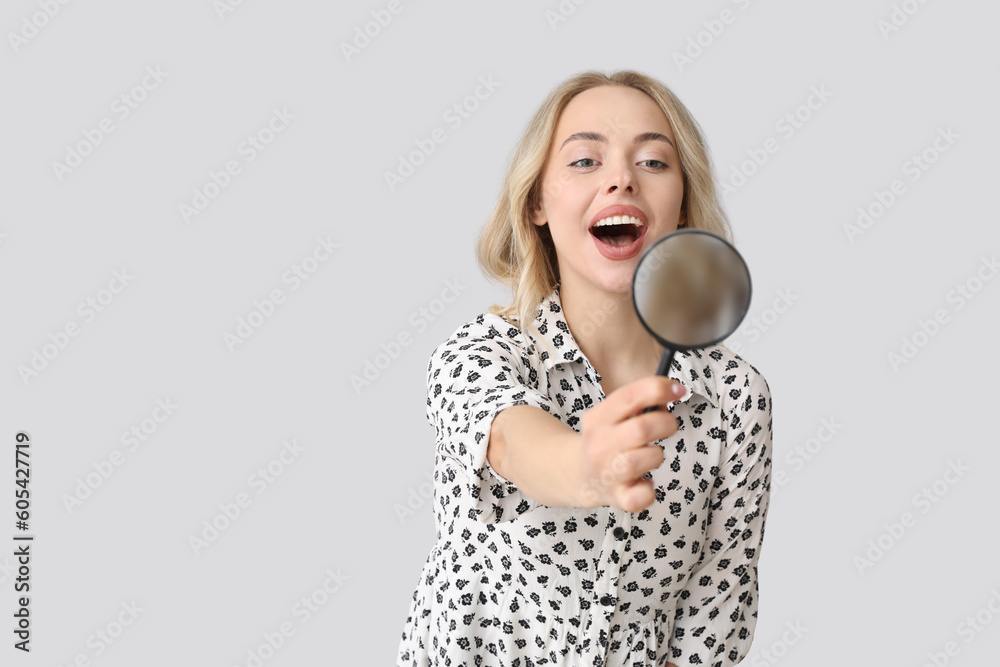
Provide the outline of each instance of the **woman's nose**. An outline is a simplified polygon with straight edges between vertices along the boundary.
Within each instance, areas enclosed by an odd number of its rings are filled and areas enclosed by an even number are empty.
[[[635,180],[630,165],[624,164],[619,164],[609,171],[609,178],[606,186],[609,194],[619,189],[634,193],[635,189]]]

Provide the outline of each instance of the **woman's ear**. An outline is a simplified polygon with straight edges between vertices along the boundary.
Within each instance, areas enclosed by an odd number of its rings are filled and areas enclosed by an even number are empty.
[[[546,216],[541,206],[536,199],[536,201],[529,205],[529,215],[531,222],[537,226],[541,226],[547,224]]]

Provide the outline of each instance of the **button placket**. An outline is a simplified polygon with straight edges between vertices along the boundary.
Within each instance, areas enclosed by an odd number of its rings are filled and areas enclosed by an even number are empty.
[[[598,604],[605,608],[614,605],[616,601],[615,596],[617,592],[617,582],[618,576],[617,572],[611,568],[613,564],[608,557],[604,557],[604,569],[599,579],[596,583],[594,593],[597,598]]]
[[[629,528],[631,521],[631,515],[625,511],[611,509],[609,514],[611,519],[617,525],[610,531],[605,533],[606,537],[603,550],[606,578],[604,582],[606,587],[598,599],[599,604],[606,609],[616,607],[619,601],[617,594],[620,580],[619,571],[620,565],[623,559],[623,545],[629,534]],[[618,562],[613,561],[611,554],[614,550],[618,555]]]
[[[616,525],[612,532],[617,544],[623,541],[628,537],[633,515],[622,510],[617,510],[612,512]]]

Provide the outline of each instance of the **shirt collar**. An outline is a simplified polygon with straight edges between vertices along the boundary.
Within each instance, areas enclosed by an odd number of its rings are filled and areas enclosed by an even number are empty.
[[[541,336],[540,342],[532,331],[528,334],[536,343],[541,342],[539,356],[548,371],[566,363],[581,362],[594,372],[599,383],[601,376],[579,348],[571,333],[564,316],[559,293],[560,288],[558,284],[553,291],[541,303],[534,324]],[[693,350],[689,351],[676,351],[669,372],[670,378],[680,382],[688,391],[678,400],[685,403],[692,394],[696,393],[708,400],[715,408],[719,407],[720,401],[713,388],[707,381],[712,371],[696,368],[705,357],[704,350]]]

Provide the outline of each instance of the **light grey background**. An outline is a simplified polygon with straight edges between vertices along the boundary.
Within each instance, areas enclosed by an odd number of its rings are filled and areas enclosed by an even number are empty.
[[[1000,284],[983,260],[997,257],[998,6],[984,2],[636,2],[401,2],[399,12],[350,62],[341,50],[387,3],[245,2],[221,16],[211,1],[159,3],[13,1],[2,10],[2,208],[0,212],[0,447],[0,609],[5,627],[2,664],[67,665],[81,654],[94,665],[242,665],[283,622],[295,630],[265,665],[392,665],[417,576],[436,535],[428,495],[435,434],[425,420],[425,371],[430,351],[462,324],[509,294],[479,274],[473,241],[495,201],[509,150],[551,87],[583,69],[634,68],[660,78],[678,94],[705,130],[720,179],[726,181],[771,137],[779,148],[724,202],[755,281],[751,319],[729,342],[769,380],[774,402],[773,495],[760,571],[760,615],[749,665],[926,664],[929,652],[954,665],[994,662],[1000,634],[997,546],[996,322]],[[33,653],[13,651],[13,442],[18,429],[31,432]],[[276,288],[286,300],[232,352],[223,337]],[[232,159],[242,168],[206,209],[186,222],[179,210]],[[438,127],[447,139],[394,191],[384,177]],[[253,502],[197,555],[188,541],[242,492]],[[107,117],[115,128],[61,181],[52,166]],[[873,224],[851,240],[845,229],[898,178],[906,189]],[[167,398],[179,407],[133,452],[119,440]],[[297,290],[281,277],[314,251],[319,236],[340,245]],[[238,147],[268,124],[276,107],[295,116],[251,162]],[[24,380],[19,371],[72,321],[81,328],[37,375]],[[76,308],[88,298],[99,298],[117,269],[133,278],[90,323]],[[71,512],[64,500],[115,451],[123,461]],[[147,66],[166,75],[123,120],[112,105],[143,81]],[[402,333],[408,344],[359,392],[350,382]],[[499,84],[457,128],[444,113],[475,92],[481,77]],[[905,364],[889,362],[939,309],[948,317]],[[133,600],[143,611],[109,647],[94,638]],[[250,477],[270,463],[282,473],[259,494]],[[914,181],[905,163],[926,150],[936,161]],[[288,465],[272,463],[292,438],[302,449]],[[305,620],[294,605],[312,595],[325,602]],[[703,52],[681,67],[674,57],[701,39]],[[880,542],[889,549],[868,567],[856,562]],[[796,110],[805,119],[790,137],[780,121]],[[935,156],[934,138],[950,127],[953,142]],[[33,37],[15,45],[27,22],[45,23]],[[959,309],[956,285],[980,290]],[[450,280],[459,297],[437,309]],[[952,462],[969,468],[960,477],[944,475]],[[937,482],[934,504],[917,495]],[[50,20],[40,6],[59,6]],[[811,445],[810,461],[794,452]]]

